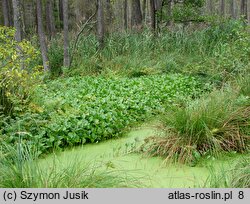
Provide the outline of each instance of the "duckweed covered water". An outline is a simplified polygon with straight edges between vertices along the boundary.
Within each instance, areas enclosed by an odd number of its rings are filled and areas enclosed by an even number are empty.
[[[130,131],[125,137],[111,140],[101,143],[89,144],[74,148],[58,153],[50,155],[39,162],[46,169],[53,168],[56,162],[57,168],[67,168],[67,166],[72,164],[72,162],[76,162],[80,165],[86,163],[95,164],[99,162],[103,164],[98,168],[126,172],[134,178],[142,179],[143,183],[143,187],[158,188],[179,188],[200,187],[204,187],[204,184],[209,176],[213,173],[231,168],[236,160],[242,156],[237,154],[220,158],[212,158],[205,159],[198,164],[197,166],[193,167],[181,164],[164,164],[164,159],[157,157],[147,157],[137,153],[133,153],[133,151],[140,146],[144,138],[148,137],[160,132],[157,123],[151,123]]]

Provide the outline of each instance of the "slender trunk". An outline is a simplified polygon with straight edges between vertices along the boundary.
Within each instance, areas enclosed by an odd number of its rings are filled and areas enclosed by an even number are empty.
[[[171,15],[172,17],[172,0],[167,0],[167,17],[168,15],[167,24],[169,26],[173,25],[172,24]]]
[[[243,18],[248,19],[247,4],[247,0],[241,0],[241,16],[243,16]]]
[[[54,10],[53,2],[51,1],[49,1],[49,11],[50,23],[50,27],[52,36],[54,36],[56,33],[55,23]]]
[[[4,20],[4,25],[6,26],[10,26],[9,11],[8,5],[8,1],[6,0],[2,0],[2,5]]]
[[[127,0],[124,0],[124,29],[127,30],[128,26],[128,14],[127,16],[128,8],[128,4]]]
[[[7,0],[8,12],[10,26],[14,27],[12,26],[14,26],[14,21],[13,17],[14,19],[13,8],[12,1]]]
[[[112,11],[111,4],[110,0],[106,0],[106,5],[107,19],[107,24],[110,26],[112,23]]]
[[[27,1],[23,7],[24,9],[25,7],[24,13],[23,11],[23,16],[25,28],[25,33],[29,35],[31,34],[33,35],[36,31],[34,30],[37,20],[36,22],[35,15],[36,17],[35,10],[34,1]]]
[[[154,0],[155,8],[156,11],[160,10],[162,5],[163,0]]]
[[[99,43],[99,47],[101,50],[104,46],[104,17],[103,8],[103,4],[102,0],[97,0],[98,5],[97,18],[97,34]]]
[[[49,34],[50,37],[55,35],[56,31],[55,30],[55,25],[53,11],[53,2],[51,0],[47,0],[46,3],[46,24],[47,30]]]
[[[25,13],[27,12],[26,10],[26,6],[24,5],[24,1],[26,0],[20,0],[20,5],[21,9],[20,10],[21,16],[21,20],[22,26],[21,24],[22,32],[23,36],[21,37],[25,38],[27,34],[27,26],[28,28],[27,23],[25,17]]]
[[[225,15],[225,0],[221,0],[220,5],[220,15],[223,16]]]
[[[45,22],[47,34],[49,37],[50,39],[51,35],[50,25],[49,12],[49,0],[46,0],[45,7]]]
[[[68,0],[63,0],[63,19],[64,35],[64,67],[69,67],[70,65],[69,46],[69,39],[68,28],[69,24],[68,19]]]
[[[230,16],[235,19],[236,19],[235,6],[235,0],[230,0]]]
[[[143,0],[142,5],[142,18],[145,23],[146,21],[146,8],[147,0]]]
[[[59,27],[62,28],[63,20],[63,0],[59,0],[59,20],[60,24]]]
[[[22,34],[21,31],[22,33],[21,24],[21,18],[20,5],[20,1],[18,0],[12,0],[13,7],[14,19],[14,26],[16,30],[15,37],[16,41],[21,42],[22,38]]]
[[[247,4],[248,8],[247,6],[248,19],[248,23],[250,26],[250,0],[248,0]]]
[[[132,29],[133,27],[136,28],[136,30],[141,30],[142,26],[142,15],[141,11],[140,0],[133,0],[132,3],[132,15],[131,13],[132,19]]]
[[[156,30],[156,18],[155,14],[156,10],[155,9],[155,0],[150,0],[150,12],[151,26],[152,31],[155,32]]]
[[[76,4],[75,9],[76,23],[77,25],[81,22],[82,18],[79,4],[79,1],[77,1]]]
[[[214,13],[214,6],[213,2],[214,4],[213,0],[208,0],[208,7],[209,13],[210,15]]]
[[[42,55],[44,71],[48,71],[49,69],[49,63],[47,55],[47,48],[46,44],[44,31],[43,27],[42,12],[42,4],[41,0],[37,0],[37,20],[38,32],[40,44],[41,51]]]

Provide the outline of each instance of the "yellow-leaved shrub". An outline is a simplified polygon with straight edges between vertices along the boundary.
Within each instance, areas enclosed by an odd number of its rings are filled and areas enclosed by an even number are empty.
[[[21,110],[22,105],[26,103],[33,85],[37,82],[37,76],[39,75],[39,71],[40,67],[36,65],[32,65],[35,60],[36,60],[39,53],[31,44],[30,42],[25,40],[18,42],[15,39],[15,29],[7,27],[0,26],[0,114],[8,115],[13,113],[16,110]]]

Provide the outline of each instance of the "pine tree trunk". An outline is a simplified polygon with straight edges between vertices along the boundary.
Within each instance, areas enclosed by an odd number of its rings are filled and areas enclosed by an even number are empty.
[[[164,0],[154,0],[155,8],[156,11],[160,10],[162,5],[162,1]]]
[[[20,1],[18,0],[12,0],[13,7],[14,21],[14,26],[16,30],[15,37],[16,41],[20,42],[22,40],[22,36],[21,21],[20,3]]]
[[[13,28],[14,24],[14,20],[13,17],[14,19],[13,8],[12,1],[8,0],[7,0],[8,12],[10,26],[12,26]]]
[[[242,16],[244,17],[242,18],[248,19],[247,4],[247,0],[241,0],[241,13],[240,11],[241,15]]]
[[[142,18],[145,23],[146,23],[146,12],[147,0],[143,0],[142,3]]]
[[[68,16],[68,0],[63,0],[63,20],[64,36],[64,67],[69,67],[70,65],[69,46],[69,32],[68,25],[69,27]]]
[[[248,18],[248,23],[250,26],[250,0],[248,0],[247,4],[247,8]]]
[[[25,37],[27,33],[27,25],[25,15],[26,11],[26,7],[24,3],[25,3],[25,0],[20,0],[20,6],[21,20],[22,26],[21,24],[22,32],[22,36],[23,34],[22,38],[26,38]]]
[[[167,0],[167,14],[168,18],[167,23],[168,26],[171,26],[173,22],[172,21],[170,18],[171,18],[172,14],[172,4],[173,4],[172,0]]]
[[[155,6],[155,0],[150,0],[150,17],[151,21],[150,19],[151,23],[150,21],[152,31],[155,32],[156,30],[156,20],[155,11],[156,13]]]
[[[8,1],[6,0],[2,0],[2,5],[4,20],[4,25],[6,26],[10,26],[9,11],[8,5]]]
[[[45,7],[45,15],[46,13],[45,18],[45,22],[47,34],[50,38],[51,36],[50,24],[49,13],[49,0],[46,0]]]
[[[55,22],[53,12],[53,2],[51,0],[47,0],[46,3],[46,22],[47,30],[49,34],[50,37],[55,35],[56,31],[55,30]]]
[[[43,27],[42,12],[42,4],[41,0],[37,0],[37,19],[38,33],[39,37],[40,45],[42,56],[44,71],[48,71],[49,69],[49,63],[47,55],[47,48],[46,44],[44,31]]]
[[[225,0],[221,0],[220,5],[220,15],[223,16],[225,15]]]
[[[230,0],[230,16],[235,19],[236,19],[235,6],[235,0]]]
[[[208,0],[208,7],[209,13],[211,16],[214,12],[214,6],[213,2],[214,4],[213,0]]]
[[[127,0],[124,0],[124,29],[127,30],[128,28],[128,4]]]
[[[79,1],[76,1],[75,10],[74,9],[76,18],[76,23],[77,25],[81,22],[82,18],[82,14],[81,14]]]
[[[97,35],[99,43],[99,47],[101,50],[104,46],[104,20],[103,5],[103,1],[101,0],[97,0],[98,5],[97,18]]]
[[[59,0],[59,20],[60,24],[59,27],[62,28],[63,20],[63,0]]]
[[[132,19],[131,24],[132,28],[135,28],[137,30],[141,30],[142,28],[142,16],[140,4],[140,0],[133,0],[132,3],[132,10],[131,14],[132,18],[131,21]]]
[[[107,21],[107,23],[110,27],[112,24],[112,11],[111,4],[110,0],[106,0],[106,7],[107,19],[106,17]]]
[[[24,7],[25,9],[23,13],[23,17],[25,26],[26,30],[25,28],[26,33],[31,34],[35,33],[36,23],[38,21],[36,21],[35,2],[33,1],[26,1]]]

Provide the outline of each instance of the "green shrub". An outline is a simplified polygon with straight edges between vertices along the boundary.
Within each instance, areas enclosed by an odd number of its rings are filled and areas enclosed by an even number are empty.
[[[59,36],[57,36],[51,40],[49,45],[48,48],[48,55],[50,66],[50,70],[52,78],[53,77],[57,77],[61,75],[62,73],[63,60],[64,56],[63,45],[63,41],[61,37]]]
[[[32,90],[32,86],[37,82],[36,78],[39,73],[37,70],[38,67],[31,67],[32,61],[34,61],[38,54],[37,50],[27,41],[18,42],[14,40],[15,31],[14,29],[0,26],[0,83],[0,114],[9,115],[14,114],[15,111],[21,111],[22,105],[26,104]]]

